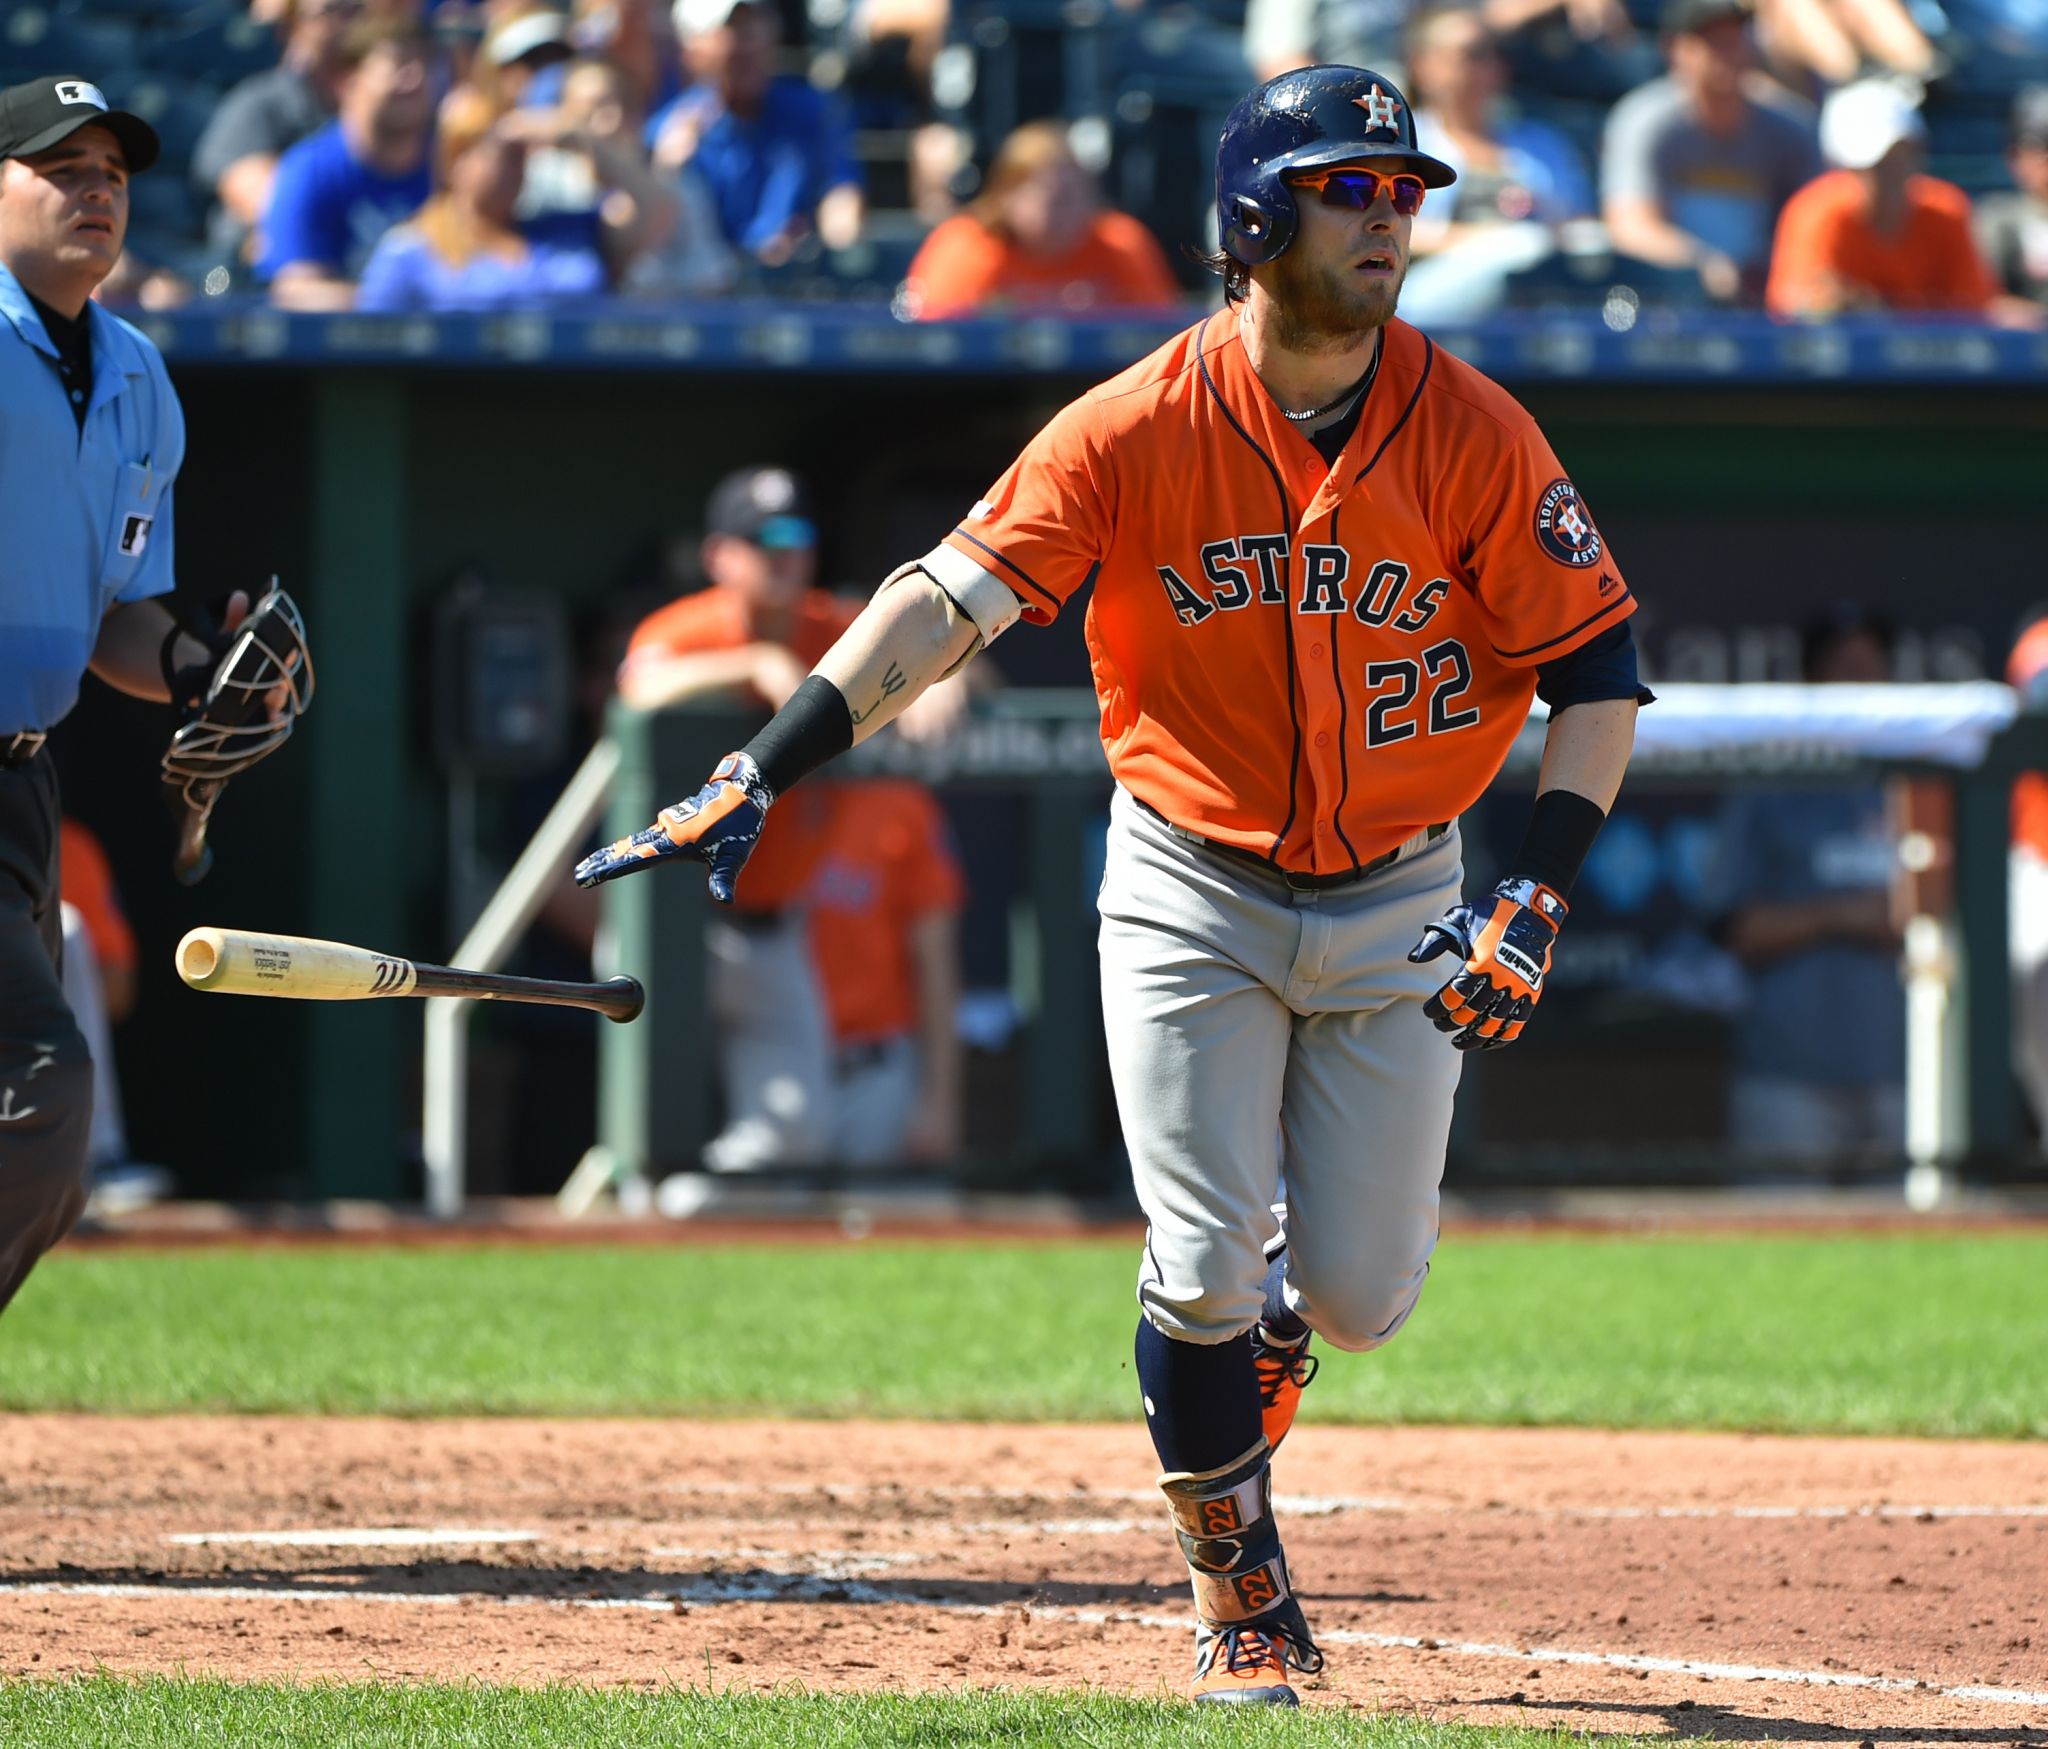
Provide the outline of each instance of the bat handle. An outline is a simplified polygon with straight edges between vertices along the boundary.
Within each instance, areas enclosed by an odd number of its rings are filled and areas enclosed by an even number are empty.
[[[606,1002],[597,1010],[608,1019],[621,1024],[636,1020],[645,1008],[645,991],[639,980],[620,974],[606,981]]]
[[[188,854],[183,845],[173,863],[174,878],[183,886],[192,887],[200,883],[210,871],[214,860],[212,849],[202,841],[196,847],[196,854]]]
[[[213,852],[207,841],[208,827],[213,806],[223,785],[218,783],[191,786],[198,793],[180,792],[173,801],[178,824],[177,839],[172,866],[173,877],[183,886],[191,887],[203,880],[213,865]]]

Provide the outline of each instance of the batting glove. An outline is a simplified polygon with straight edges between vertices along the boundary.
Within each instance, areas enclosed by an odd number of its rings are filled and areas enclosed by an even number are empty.
[[[744,753],[732,753],[722,759],[705,787],[692,797],[662,810],[653,825],[591,854],[576,866],[574,877],[579,886],[590,887],[642,869],[664,858],[681,857],[709,864],[708,887],[717,903],[732,904],[737,878],[761,835],[767,810],[775,799],[754,761]]]
[[[1501,881],[1485,904],[1457,906],[1427,928],[1408,959],[1421,964],[1455,948],[1464,966],[1424,1004],[1424,1013],[1440,1031],[1453,1034],[1453,1045],[1461,1050],[1498,1048],[1517,1039],[1541,996],[1556,936],[1569,907],[1555,890],[1527,878]]]

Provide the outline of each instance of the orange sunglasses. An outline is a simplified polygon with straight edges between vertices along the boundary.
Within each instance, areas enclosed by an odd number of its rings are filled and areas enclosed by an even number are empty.
[[[1376,204],[1384,184],[1396,214],[1412,216],[1420,209],[1427,188],[1419,176],[1407,173],[1386,174],[1354,166],[1339,166],[1292,175],[1287,179],[1291,186],[1316,191],[1322,204],[1334,208],[1364,211]]]

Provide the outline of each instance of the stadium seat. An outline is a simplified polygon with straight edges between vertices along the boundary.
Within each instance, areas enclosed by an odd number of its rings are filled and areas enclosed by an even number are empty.
[[[226,15],[206,11],[186,14],[161,31],[151,40],[148,59],[151,71],[225,86],[277,64],[280,52],[271,31],[239,12]]]
[[[203,213],[198,209],[188,181],[182,174],[137,176],[130,185],[130,227],[148,229],[177,237],[188,246],[197,243],[202,235]]]
[[[160,137],[165,163],[177,171],[177,181],[184,182],[183,169],[219,102],[215,92],[154,73],[139,73],[129,70],[101,81],[109,97],[151,124]]]
[[[1170,20],[1149,20],[1119,43],[1110,163],[1104,181],[1111,203],[1145,223],[1161,241],[1183,283],[1192,288],[1210,284],[1205,271],[1185,259],[1182,246],[1211,247],[1215,144],[1230,109],[1254,81],[1238,37],[1184,13]]]
[[[982,0],[955,13],[954,40],[971,48],[976,73],[962,103],[947,110],[944,118],[966,128],[976,143],[976,158],[983,163],[1015,128],[1027,121],[1063,116],[1074,118],[1106,116],[1110,105],[1113,48],[1123,24],[1105,0]]]
[[[87,73],[101,79],[140,63],[137,29],[126,19],[95,17],[32,6],[10,6],[0,13],[0,71],[10,83],[56,73]]]
[[[1517,309],[1583,312],[1600,310],[1615,287],[1632,291],[1641,305],[1665,309],[1704,308],[1707,299],[1695,272],[1664,267],[1605,252],[1557,252],[1539,263],[1508,276],[1504,306]]]

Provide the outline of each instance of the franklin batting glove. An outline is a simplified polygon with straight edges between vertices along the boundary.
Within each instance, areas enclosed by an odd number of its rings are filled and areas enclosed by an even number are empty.
[[[1427,927],[1420,942],[1406,957],[1421,964],[1455,948],[1464,962],[1463,967],[1424,1004],[1424,1013],[1439,1030],[1451,1034],[1459,1050],[1498,1048],[1518,1038],[1542,993],[1558,931],[1569,907],[1553,889],[1526,878],[1501,881],[1486,904],[1458,906]]]
[[[732,753],[721,760],[705,787],[692,797],[662,810],[655,824],[594,853],[578,864],[573,874],[578,886],[590,887],[648,867],[662,859],[681,857],[708,864],[708,887],[715,901],[731,905],[740,872],[760,837],[767,811],[775,799],[754,761],[744,753]]]

